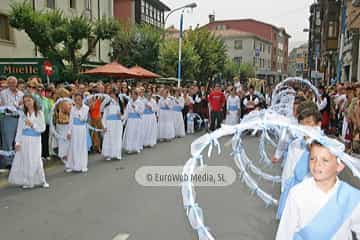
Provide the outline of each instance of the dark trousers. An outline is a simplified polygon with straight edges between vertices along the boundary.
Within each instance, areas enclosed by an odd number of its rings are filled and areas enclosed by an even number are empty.
[[[42,150],[42,157],[46,158],[49,157],[49,125],[46,125],[46,127],[45,131],[41,134]]]
[[[210,118],[211,116],[210,130],[213,131],[216,129],[220,128],[221,127],[222,119],[222,113],[221,111],[217,112],[211,111],[211,115]]]
[[[1,144],[0,149],[2,150],[9,151],[14,150],[14,142],[16,134],[18,121],[18,117],[8,116],[4,116],[0,121],[1,140]],[[9,166],[12,162],[13,158],[13,156],[11,157],[2,157],[0,164],[0,168]]]

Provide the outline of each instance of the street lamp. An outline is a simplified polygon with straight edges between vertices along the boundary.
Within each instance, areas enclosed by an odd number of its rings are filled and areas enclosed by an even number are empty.
[[[166,15],[165,21],[164,24],[166,29],[166,23],[169,16],[173,13],[177,11],[182,10],[180,18],[180,24],[179,43],[179,48],[178,65],[178,87],[180,87],[181,77],[181,70],[182,52],[182,41],[183,23],[183,18],[184,10],[188,8],[193,9],[197,7],[197,4],[194,2],[184,6],[174,9]]]
[[[194,1],[193,3],[188,4],[184,6],[177,8],[174,9],[168,13],[165,19],[164,23],[165,29],[166,27],[166,23],[168,19],[169,16],[175,12],[180,10],[188,8],[193,9],[197,7],[197,5]]]

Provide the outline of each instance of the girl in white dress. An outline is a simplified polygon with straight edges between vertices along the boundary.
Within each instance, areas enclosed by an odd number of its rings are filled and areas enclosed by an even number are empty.
[[[122,157],[122,138],[123,128],[121,112],[121,108],[116,93],[116,89],[113,89],[110,94],[110,96],[112,99],[110,103],[105,107],[102,119],[102,123],[104,127],[105,134],[103,140],[102,154],[107,160],[111,160],[111,158],[115,158],[120,161]]]
[[[144,121],[144,146],[148,147],[152,147],[156,144],[157,140],[157,121],[155,113],[158,112],[158,107],[156,101],[152,98],[152,94],[148,93],[146,97],[144,113],[143,117]]]
[[[178,137],[184,137],[185,135],[185,127],[184,120],[183,116],[182,111],[184,107],[184,99],[181,95],[181,92],[178,88],[175,93],[175,95],[174,104],[172,108],[174,112],[174,120],[175,136]]]
[[[170,141],[171,139],[175,138],[175,134],[174,119],[172,110],[171,110],[173,106],[173,102],[169,96],[169,92],[168,89],[163,89],[161,92],[161,98],[159,101],[159,108],[160,106],[159,115],[159,121],[158,125],[159,137],[160,140]]]
[[[66,167],[65,172],[79,171],[84,172],[84,173],[88,171],[88,156],[87,135],[88,131],[87,126],[89,107],[83,104],[83,98],[81,94],[77,93],[74,97],[75,105],[71,108],[70,116],[69,131],[67,136],[70,142],[69,152],[65,166]]]
[[[226,108],[227,111],[225,123],[229,125],[235,125],[239,123],[240,117],[240,98],[237,96],[234,88],[231,89],[231,93],[227,98],[226,104],[227,110]]]
[[[24,115],[21,115],[18,124],[15,142],[15,147],[16,151],[8,179],[10,184],[20,185],[24,188],[32,188],[37,185],[41,185],[46,188],[49,187],[45,179],[45,175],[41,155],[41,133],[45,131],[45,121],[43,113],[39,109],[31,95],[26,95],[23,97],[24,109]]]
[[[144,111],[144,105],[140,99],[138,99],[138,91],[133,90],[131,95],[131,99],[127,105],[125,113],[125,117],[127,120],[124,136],[123,146],[126,151],[130,153],[134,152],[136,153],[140,153],[143,147],[143,133],[144,129],[142,125],[142,115]]]

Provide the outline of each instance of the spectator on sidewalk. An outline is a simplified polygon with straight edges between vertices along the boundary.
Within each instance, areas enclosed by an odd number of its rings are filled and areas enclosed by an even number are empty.
[[[208,98],[209,105],[210,111],[210,130],[213,131],[216,129],[220,128],[222,121],[222,113],[225,103],[225,96],[223,92],[222,92],[219,84],[217,82],[214,89],[210,94]]]

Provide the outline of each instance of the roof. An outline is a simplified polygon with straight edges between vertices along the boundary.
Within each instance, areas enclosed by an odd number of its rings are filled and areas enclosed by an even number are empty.
[[[256,34],[248,32],[236,30],[228,29],[224,30],[212,30],[210,31],[216,35],[216,36],[223,37],[251,37],[256,38],[263,41],[268,43],[271,44],[271,41],[268,40]]]
[[[170,11],[171,9],[161,1],[159,0],[150,0],[150,2],[151,2],[155,5],[160,9],[166,11]]]
[[[278,27],[274,25],[257,20],[249,18],[245,19],[237,19],[221,20],[217,20],[213,22],[209,23],[203,26],[206,26],[214,24],[222,23],[237,22],[241,22],[250,21],[265,25],[269,26],[279,31],[283,31],[287,37],[288,35],[289,39],[291,36],[287,33],[285,29],[281,27]]]

